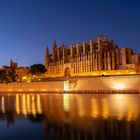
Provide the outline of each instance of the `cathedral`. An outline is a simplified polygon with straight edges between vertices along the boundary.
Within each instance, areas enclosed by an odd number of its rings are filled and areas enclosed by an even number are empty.
[[[105,75],[132,74],[136,74],[140,72],[140,54],[135,54],[131,48],[120,48],[115,44],[113,40],[109,41],[107,36],[101,37],[103,36],[98,36],[97,40],[91,40],[88,42],[84,41],[82,44],[80,43],[73,44],[68,47],[61,43],[59,47],[57,45],[55,40],[53,43],[52,49],[51,53],[49,52],[48,47],[46,48],[45,61],[45,67],[47,70],[46,77],[60,77],[81,76],[87,76],[100,75],[104,76]]]

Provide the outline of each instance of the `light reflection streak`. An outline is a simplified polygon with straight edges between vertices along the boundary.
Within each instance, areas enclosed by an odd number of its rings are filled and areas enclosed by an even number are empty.
[[[16,105],[15,103],[16,107],[16,113],[19,114],[20,114],[20,109],[19,105],[20,107],[19,102],[19,94],[16,94]]]
[[[32,95],[31,100],[31,110],[33,115],[34,115],[35,117],[36,113],[35,100],[35,99],[34,95]]]
[[[26,102],[26,98],[24,93],[22,96],[22,114],[26,116],[27,115]]]
[[[80,117],[83,117],[85,113],[84,111],[86,111],[84,109],[83,102],[81,98],[78,98],[77,102],[78,106],[79,114]]]
[[[41,102],[40,95],[36,95],[22,94],[16,94],[15,105],[15,110],[17,114],[24,114],[22,115],[27,116],[27,114],[31,114],[36,115],[37,113],[40,114],[42,113],[42,107]],[[21,104],[20,102],[21,100]]]
[[[31,106],[30,101],[31,103],[30,99],[30,95],[27,95],[27,113],[30,114],[31,112]]]
[[[5,101],[3,96],[2,98],[2,104],[1,102],[2,109],[2,113],[5,113]]]
[[[16,112],[17,116],[18,115],[28,116],[28,114],[31,114],[35,116],[37,114],[47,113],[47,116],[52,115],[53,117],[68,118],[64,115],[68,114],[65,112],[69,112],[69,115],[75,117],[79,118],[88,117],[97,118],[102,117],[106,119],[110,117],[114,117],[118,120],[126,119],[128,121],[136,120],[138,117],[140,113],[140,109],[139,96],[122,95],[118,94],[112,95],[104,95],[100,96],[90,95],[79,95],[81,94],[74,95],[68,94],[64,94],[60,97],[58,94],[46,96],[47,95],[33,94],[23,94],[18,94],[14,95],[16,96],[11,96],[10,94],[6,96],[1,96],[0,101],[0,106],[2,113],[6,113],[7,109],[12,109],[13,101],[14,101],[14,108]],[[12,103],[7,103],[7,102],[11,102]]]
[[[37,110],[40,115],[42,113],[42,109],[41,104],[40,96],[41,95],[37,94]]]
[[[138,106],[134,103],[133,105],[128,104],[128,110],[127,119],[128,121],[135,120],[138,118],[138,113],[139,115],[138,110],[139,110]]]
[[[104,118],[108,118],[109,114],[109,108],[108,103],[106,98],[103,98],[102,101],[102,115]]]
[[[68,94],[64,94],[63,97],[63,106],[65,112],[66,110],[66,112],[70,110],[70,95]]]
[[[127,96],[119,94],[117,94],[113,96],[112,100],[114,104],[114,106],[112,106],[117,113],[118,119],[119,120],[121,120],[123,118],[124,114],[126,114],[127,109],[129,102],[129,98],[127,98]]]
[[[92,108],[91,116],[97,118],[99,114],[99,110],[97,100],[96,98],[92,98],[91,100],[91,104]]]

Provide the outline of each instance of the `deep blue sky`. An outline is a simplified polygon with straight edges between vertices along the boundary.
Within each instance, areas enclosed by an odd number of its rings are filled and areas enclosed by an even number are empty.
[[[19,64],[19,66],[29,66],[36,63],[44,63],[45,48],[48,44],[50,52],[53,40],[55,39],[59,45],[62,41],[63,42],[68,45],[78,42],[88,41],[91,39],[97,39],[98,34],[107,35],[111,38],[121,47],[127,47],[133,48],[135,52],[140,53],[140,4],[139,0],[0,0],[0,67],[3,65],[8,65],[11,58]]]

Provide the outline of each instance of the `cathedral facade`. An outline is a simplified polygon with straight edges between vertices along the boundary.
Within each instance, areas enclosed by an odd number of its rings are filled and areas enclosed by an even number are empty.
[[[66,77],[75,76],[87,76],[100,75],[104,75],[129,74],[134,74],[139,73],[140,67],[140,56],[139,54],[135,54],[131,48],[120,48],[113,42],[115,41],[109,41],[107,36],[106,35],[103,39],[102,36],[98,36],[98,37],[97,41],[93,40],[88,41],[90,42],[85,42],[85,40],[82,44],[78,43],[74,44],[69,47],[65,46],[62,42],[58,48],[56,41],[53,42],[52,51],[53,52],[49,53],[48,47],[46,48],[45,61],[45,66],[47,70],[46,77],[61,77],[68,76]]]

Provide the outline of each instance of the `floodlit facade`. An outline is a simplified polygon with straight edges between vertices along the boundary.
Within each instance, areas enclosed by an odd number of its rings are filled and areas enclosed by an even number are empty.
[[[71,45],[68,47],[63,44],[64,43],[60,44],[60,47],[57,47],[56,41],[53,42],[52,51],[53,52],[49,53],[48,47],[46,48],[45,61],[45,66],[47,70],[46,77],[59,77],[68,76],[66,77],[73,76],[83,76],[104,75],[112,75],[131,74],[135,74],[140,72],[140,54],[135,54],[131,48],[119,48],[114,42],[113,40],[109,41],[107,36],[106,35],[103,39],[102,36],[98,36],[98,37],[97,41],[91,40],[88,42],[83,42],[82,44],[78,43]]]

